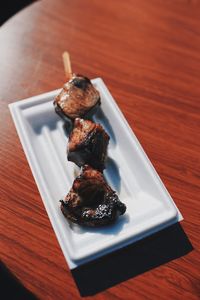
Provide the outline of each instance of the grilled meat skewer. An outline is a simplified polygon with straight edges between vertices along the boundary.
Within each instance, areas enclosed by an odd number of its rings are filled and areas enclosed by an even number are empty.
[[[106,182],[101,172],[97,171],[87,165],[83,167],[82,172],[74,181],[71,189],[67,195],[64,200],[65,201],[61,200],[61,209],[65,217],[72,222],[82,225],[93,227],[101,226],[113,223],[118,217],[120,215],[124,214],[126,210],[126,206],[121,202],[116,194]]]
[[[89,120],[84,120],[79,118],[75,118],[74,127],[69,137],[68,148],[67,147],[68,160],[73,162],[80,166],[87,164],[97,169],[102,171],[105,167],[105,162],[107,155],[107,148],[109,140],[109,136],[108,135],[100,124],[97,124]]]

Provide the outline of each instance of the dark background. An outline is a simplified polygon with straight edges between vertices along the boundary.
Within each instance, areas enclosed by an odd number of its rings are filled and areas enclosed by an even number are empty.
[[[1,25],[12,16],[20,10],[26,6],[30,4],[35,1],[29,0],[8,0],[6,1],[1,1],[0,4],[0,25]]]

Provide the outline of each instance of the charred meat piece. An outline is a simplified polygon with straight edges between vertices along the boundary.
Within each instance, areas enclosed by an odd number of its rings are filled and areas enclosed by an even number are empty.
[[[83,168],[82,172],[74,181],[73,185],[71,189],[67,195],[64,200],[65,201],[61,200],[61,210],[66,218],[72,222],[82,225],[93,227],[101,226],[113,223],[117,218],[120,215],[124,214],[126,210],[126,206],[119,199],[115,192],[111,188],[105,181],[101,172],[97,171],[86,165]]]
[[[78,118],[76,118],[74,123],[74,127],[69,137],[68,147],[67,152],[68,156],[68,160],[72,161],[78,165],[78,166],[82,166],[86,164],[90,165],[95,168],[102,171],[105,167],[105,161],[107,154],[107,148],[109,140],[109,136],[104,130],[102,126],[91,121]]]
[[[90,80],[88,78],[81,75],[74,75],[68,82],[64,84],[63,88],[57,97],[55,98],[54,103],[56,113],[60,116],[66,121],[69,122],[73,121],[76,117],[84,118],[88,118],[96,109],[100,104],[100,95],[98,91],[94,87]]]

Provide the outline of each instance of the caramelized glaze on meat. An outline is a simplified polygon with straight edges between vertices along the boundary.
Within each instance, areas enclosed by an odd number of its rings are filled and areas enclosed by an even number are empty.
[[[101,226],[113,223],[118,217],[120,215],[124,214],[126,210],[126,206],[119,199],[115,192],[111,188],[105,181],[103,176],[101,172],[95,170],[88,166],[84,166],[82,172],[74,181],[73,185],[71,189],[67,195],[64,200],[65,201],[61,200],[61,209],[66,218],[71,221],[78,224],[92,227]]]
[[[63,88],[57,97],[55,98],[54,103],[55,109],[58,114],[65,119],[67,117],[73,120],[78,117],[85,117],[92,109],[100,104],[100,95],[98,91],[94,87],[90,80],[88,78],[81,75],[73,75],[72,79],[68,81],[68,82],[64,84]]]
[[[79,118],[75,118],[74,127],[69,137],[68,147],[67,151],[68,155],[68,160],[75,162],[78,166],[82,166],[88,164],[95,168],[102,171],[105,167],[105,161],[107,154],[107,148],[109,140],[109,136],[108,135],[100,124],[97,124],[89,120],[84,120]]]

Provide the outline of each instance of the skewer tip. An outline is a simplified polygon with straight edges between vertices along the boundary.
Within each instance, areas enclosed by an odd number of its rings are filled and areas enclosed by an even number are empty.
[[[62,55],[64,67],[66,77],[68,78],[66,79],[71,79],[72,77],[72,73],[71,64],[69,52],[65,51],[64,51]]]

